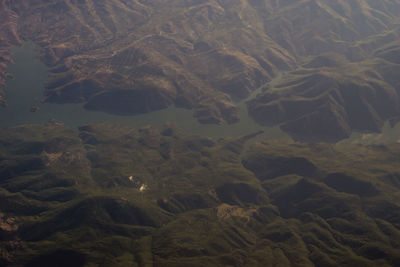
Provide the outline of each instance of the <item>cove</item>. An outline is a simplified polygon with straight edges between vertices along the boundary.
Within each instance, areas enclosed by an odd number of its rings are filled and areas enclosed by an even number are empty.
[[[216,139],[228,136],[242,136],[263,130],[264,134],[257,136],[253,141],[265,138],[271,138],[292,141],[291,137],[277,127],[263,127],[257,124],[248,116],[245,100],[236,103],[240,107],[239,116],[240,122],[231,125],[225,124],[221,125],[201,124],[193,117],[193,111],[186,109],[173,107],[145,114],[126,116],[115,115],[97,111],[89,111],[83,108],[83,104],[62,104],[40,103],[44,96],[44,85],[48,78],[49,74],[47,66],[38,59],[38,52],[32,42],[26,42],[21,46],[11,48],[12,56],[15,64],[9,64],[7,71],[15,78],[7,80],[5,90],[8,107],[0,109],[0,128],[29,124],[44,123],[52,119],[60,121],[73,128],[86,124],[107,121],[132,126],[138,128],[148,125],[152,125],[160,129],[167,122],[174,122],[187,133],[206,136]],[[381,133],[359,133],[355,132],[347,139],[340,141],[339,144],[355,143],[370,144],[389,142],[400,142],[400,122],[392,128],[387,121]],[[272,85],[281,79],[283,75],[279,75],[269,83]],[[263,86],[252,93],[250,99],[262,90]],[[32,106],[41,108],[36,112],[31,112]]]
[[[48,78],[49,73],[46,65],[38,59],[38,51],[35,50],[35,45],[30,42],[26,42],[21,46],[12,48],[11,50],[13,59],[15,63],[8,66],[8,72],[15,78],[6,80],[6,86],[5,90],[8,107],[0,109],[0,128],[15,126],[23,124],[29,124],[44,123],[52,119],[60,121],[73,128],[89,123],[102,122],[106,121],[128,125],[138,128],[147,125],[152,125],[160,129],[167,122],[174,122],[182,129],[188,133],[212,137],[215,139],[227,136],[240,136],[250,134],[258,131],[263,130],[265,134],[259,135],[257,139],[267,137],[277,139],[282,139],[291,140],[291,138],[277,127],[263,127],[257,124],[248,116],[245,101],[238,102],[240,109],[239,115],[240,121],[230,125],[226,124],[220,125],[200,124],[193,116],[193,111],[185,109],[173,107],[145,114],[126,116],[114,115],[97,111],[89,111],[84,109],[82,104],[62,104],[40,103],[44,96],[44,85]],[[31,107],[40,107],[39,111],[31,112]]]

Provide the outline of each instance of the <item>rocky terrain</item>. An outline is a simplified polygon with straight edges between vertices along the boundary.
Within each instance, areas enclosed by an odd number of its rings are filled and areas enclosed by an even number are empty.
[[[151,126],[136,129],[110,124],[84,125],[76,132],[54,122],[45,125],[28,125],[0,130],[0,265],[6,266],[279,266],[398,266],[400,262],[400,168],[397,163],[400,156],[400,144],[362,146],[348,145],[284,143],[270,140],[255,143],[244,151],[244,145],[252,136],[214,140],[205,137],[187,135],[173,125],[166,125],[160,132]]]
[[[285,78],[266,86],[264,91],[249,101],[249,114],[262,125],[278,125],[296,139],[310,141],[314,140],[335,141],[348,137],[352,131],[376,132],[381,130],[382,122],[400,116],[398,84],[399,54],[399,22],[400,0],[374,0],[339,1],[317,0],[244,0],[222,1],[212,0],[196,1],[174,0],[129,1],[57,0],[17,1],[1,0],[0,57],[0,86],[4,85],[4,67],[9,58],[5,48],[25,40],[35,41],[41,51],[43,60],[50,68],[52,74],[45,93],[45,101],[59,103],[82,102],[87,109],[104,111],[119,114],[134,114],[150,112],[174,105],[194,110],[194,116],[202,123],[235,123],[238,119],[238,108],[234,100],[241,100],[282,73]]]
[[[23,125],[0,129],[0,266],[300,266],[400,266],[400,143],[374,143],[366,139],[364,145],[347,142],[331,144],[350,136],[352,132],[380,132],[387,119],[393,124],[400,121],[400,32],[399,28],[400,0],[76,0],[0,0],[0,89],[12,78],[7,72],[7,65],[12,63],[11,47],[30,40],[35,43],[51,74],[45,90],[44,100],[53,103],[83,103],[86,109],[125,115],[147,113],[173,105],[191,110],[200,123],[237,123],[239,101],[246,101],[249,114],[259,125],[278,126],[294,138],[292,142],[259,138],[262,131],[242,137],[226,137],[216,140],[206,137],[189,135],[170,122],[160,129],[150,126],[136,128],[108,123],[88,124],[72,129],[55,120],[39,125]],[[7,106],[7,96],[0,90],[0,105]]]
[[[195,115],[202,123],[237,122],[237,107],[232,101],[233,97],[242,98],[270,79],[279,70],[287,69],[294,64],[294,58],[265,34],[255,32],[248,23],[244,24],[238,17],[256,15],[256,11],[245,3],[232,5],[214,2],[162,1],[75,1],[53,0],[51,1],[21,1],[17,3],[8,1],[10,9],[18,16],[18,35],[25,40],[33,40],[42,50],[42,58],[51,68],[53,74],[47,86],[46,101],[59,103],[74,102],[85,102],[88,109],[99,110],[120,114],[132,114],[143,113],[165,108],[172,104],[195,110]]]

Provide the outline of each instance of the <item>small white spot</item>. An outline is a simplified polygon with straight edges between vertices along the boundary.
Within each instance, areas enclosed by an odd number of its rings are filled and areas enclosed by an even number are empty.
[[[143,183],[139,189],[140,192],[145,192],[143,191],[147,190],[147,185],[144,184]]]

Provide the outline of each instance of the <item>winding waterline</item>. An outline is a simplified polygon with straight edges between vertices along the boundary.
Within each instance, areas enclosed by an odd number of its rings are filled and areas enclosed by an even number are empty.
[[[271,138],[292,140],[291,138],[277,127],[263,127],[255,123],[248,115],[245,101],[238,102],[240,109],[239,114],[240,122],[231,125],[225,124],[220,125],[204,124],[199,123],[193,116],[193,111],[186,109],[171,107],[162,110],[140,115],[124,116],[115,115],[97,111],[89,111],[84,109],[82,104],[61,104],[41,103],[44,91],[44,85],[48,78],[49,74],[47,67],[37,58],[38,53],[35,49],[34,43],[26,42],[21,46],[12,48],[12,56],[15,63],[8,67],[8,71],[15,79],[7,79],[7,85],[5,89],[8,107],[0,109],[0,128],[28,124],[45,123],[51,119],[55,119],[62,122],[71,127],[75,128],[84,124],[108,121],[138,127],[150,125],[160,128],[167,122],[173,122],[188,133],[209,136],[215,139],[228,136],[242,136],[262,130],[265,132],[257,138],[262,138],[267,137]],[[32,107],[39,107],[39,111],[31,112]],[[250,96],[251,97],[261,91],[261,87]]]

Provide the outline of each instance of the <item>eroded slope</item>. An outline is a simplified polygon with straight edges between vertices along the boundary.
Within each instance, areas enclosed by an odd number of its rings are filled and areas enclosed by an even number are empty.
[[[342,1],[313,0],[295,1],[249,0],[219,1],[215,0],[197,1],[170,0],[166,1],[124,1],[62,0],[12,1],[2,0],[2,45],[16,44],[21,40],[32,40],[41,48],[42,58],[51,68],[52,75],[46,90],[46,101],[60,103],[83,102],[86,108],[120,114],[137,114],[162,109],[172,105],[194,109],[194,116],[204,123],[236,123],[238,108],[232,99],[243,99],[281,72],[292,72],[286,80],[308,80],[302,86],[287,88],[280,94],[274,94],[268,90],[250,102],[250,115],[262,124],[279,125],[297,139],[335,141],[345,138],[353,131],[379,131],[383,121],[399,116],[398,71],[399,33],[398,29],[400,2],[387,0],[377,2],[372,0]],[[386,111],[379,107],[385,105],[389,97],[391,101]],[[4,81],[4,63],[7,58],[1,57],[3,74]],[[366,121],[357,122],[361,115]],[[278,87],[285,87],[285,80]],[[356,110],[349,106],[360,106]]]

